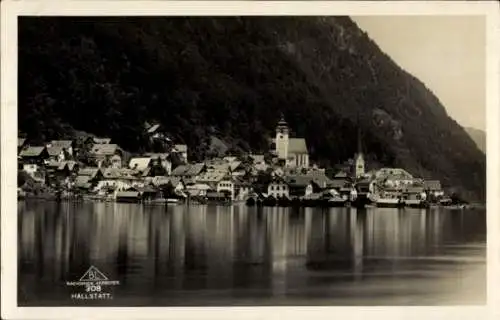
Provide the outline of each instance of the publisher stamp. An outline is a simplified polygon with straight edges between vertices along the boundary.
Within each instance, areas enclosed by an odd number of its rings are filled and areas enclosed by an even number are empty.
[[[78,300],[108,300],[113,299],[113,295],[111,292],[111,287],[121,284],[116,280],[111,280],[100,271],[95,266],[91,266],[78,281],[67,281],[66,284],[68,286],[75,287],[75,292],[71,293],[71,299]]]

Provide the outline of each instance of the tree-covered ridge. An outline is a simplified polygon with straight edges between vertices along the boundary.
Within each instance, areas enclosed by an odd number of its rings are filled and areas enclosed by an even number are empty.
[[[143,123],[152,119],[161,123],[178,143],[188,143],[191,159],[200,159],[207,153],[213,137],[220,138],[235,150],[265,151],[281,111],[297,135],[307,139],[312,159],[327,167],[342,162],[356,153],[358,122],[363,132],[363,147],[373,162],[389,166],[401,166],[416,175],[440,179],[445,186],[457,185],[470,197],[485,198],[485,157],[463,129],[449,117],[438,99],[419,81],[401,69],[387,56],[347,17],[231,17],[209,18],[196,17],[148,18],[23,18],[19,19],[19,126],[32,139],[47,140],[69,134],[74,129],[87,131],[102,136],[109,136],[128,151],[139,151],[146,142],[143,132]]]

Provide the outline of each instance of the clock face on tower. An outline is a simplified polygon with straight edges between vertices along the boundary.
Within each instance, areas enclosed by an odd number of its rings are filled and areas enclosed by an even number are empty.
[[[279,138],[282,139],[283,137],[282,133],[281,135],[280,133]]]

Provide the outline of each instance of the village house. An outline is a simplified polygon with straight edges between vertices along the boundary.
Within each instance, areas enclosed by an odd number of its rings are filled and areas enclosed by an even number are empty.
[[[275,147],[275,151],[276,155],[280,161],[289,167],[301,167],[305,168],[309,167],[309,155],[305,139],[303,138],[290,138],[290,131],[287,123],[282,116],[276,128],[276,137],[274,140]]]
[[[136,176],[134,171],[130,169],[124,168],[105,168],[103,171],[103,178],[98,184],[97,189],[106,188],[119,191],[127,190],[134,187],[140,187],[144,186],[144,182],[140,178]]]
[[[287,183],[283,178],[279,177],[273,177],[267,188],[267,195],[275,198],[279,198],[284,197],[289,198],[290,194],[289,193],[289,187]]]
[[[376,171],[374,179],[381,183],[385,186],[391,188],[405,188],[403,187],[414,185],[417,180],[409,173],[406,170],[398,168],[383,168]]]
[[[206,165],[202,163],[198,163],[196,164],[191,164],[181,165],[177,167],[172,171],[171,176],[182,178],[184,182],[186,185],[190,184],[194,184],[199,176],[206,171]]]
[[[252,154],[250,154],[249,157],[252,158],[253,162],[253,167],[254,167],[256,171],[264,171],[268,169],[268,165],[265,161],[265,159],[264,155]]]
[[[213,170],[208,170],[196,179],[196,183],[206,184],[210,186],[212,190],[214,190],[220,194],[224,194],[233,201],[234,197],[234,183],[232,178],[227,170],[215,170],[211,169]]]
[[[285,176],[284,179],[288,186],[289,193],[289,197],[293,198],[298,197],[302,197],[307,196],[314,193],[318,193],[324,190],[327,186],[326,180],[320,178],[304,175],[296,175],[294,176]]]
[[[424,191],[424,187],[418,186],[406,186],[402,191],[402,198],[405,200],[424,200],[426,199],[426,195]]]
[[[443,197],[444,195],[441,184],[439,180],[425,180],[423,183],[424,189],[428,195],[437,198]]]
[[[163,186],[168,185],[173,188],[174,193],[179,194],[183,194],[186,189],[186,187],[182,179],[181,178],[173,177],[155,177],[153,180],[153,185],[156,186]]]
[[[43,166],[45,162],[49,157],[46,146],[30,146],[20,152],[19,159],[20,157],[20,162],[24,171],[31,175],[33,175],[39,170],[40,166]]]
[[[60,186],[63,186],[69,188],[71,187],[71,183],[74,177],[77,175],[79,167],[78,163],[74,161],[65,161],[61,162],[52,160],[47,162],[45,166],[46,170],[46,183],[53,185],[58,182]]]
[[[57,146],[48,146],[47,148],[47,152],[49,155],[48,161],[63,162],[61,161],[67,160],[66,157],[65,149],[63,147]]]
[[[65,152],[71,156],[75,155],[74,154],[74,142],[71,140],[53,140],[45,146],[48,148],[55,147],[62,148]]]
[[[246,168],[241,161],[234,161],[229,163],[229,169],[233,177],[241,177],[245,175],[246,173]]]
[[[100,168],[94,167],[89,167],[85,168],[80,168],[74,184],[76,188],[84,190],[90,191],[95,188],[98,184],[103,178],[103,174]]]
[[[216,191],[219,193],[224,194],[229,198],[234,201],[235,193],[235,187],[232,178],[228,177],[225,177],[217,183],[216,187]]]
[[[146,156],[151,158],[153,161],[157,161],[166,171],[166,175],[170,175],[172,171],[172,162],[171,157],[169,153],[146,153]]]
[[[64,161],[60,163],[58,169],[57,167],[58,174],[65,176],[75,176],[77,173],[79,169],[79,164],[75,161],[70,160],[68,161]]]
[[[187,186],[186,191],[192,197],[206,197],[208,192],[212,190],[213,190],[208,184],[200,183],[197,183]]]
[[[116,144],[112,144],[106,143],[108,144],[94,144],[91,149],[90,154],[91,158],[97,163],[98,167],[102,167],[107,166],[114,168],[122,168],[122,163],[123,151]]]

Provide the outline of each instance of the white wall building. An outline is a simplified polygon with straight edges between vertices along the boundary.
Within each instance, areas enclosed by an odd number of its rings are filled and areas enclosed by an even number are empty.
[[[276,128],[275,151],[277,156],[279,160],[285,161],[285,165],[289,167],[301,167],[305,168],[309,167],[309,156],[305,139],[303,138],[290,138],[290,131],[288,125],[282,116]]]

